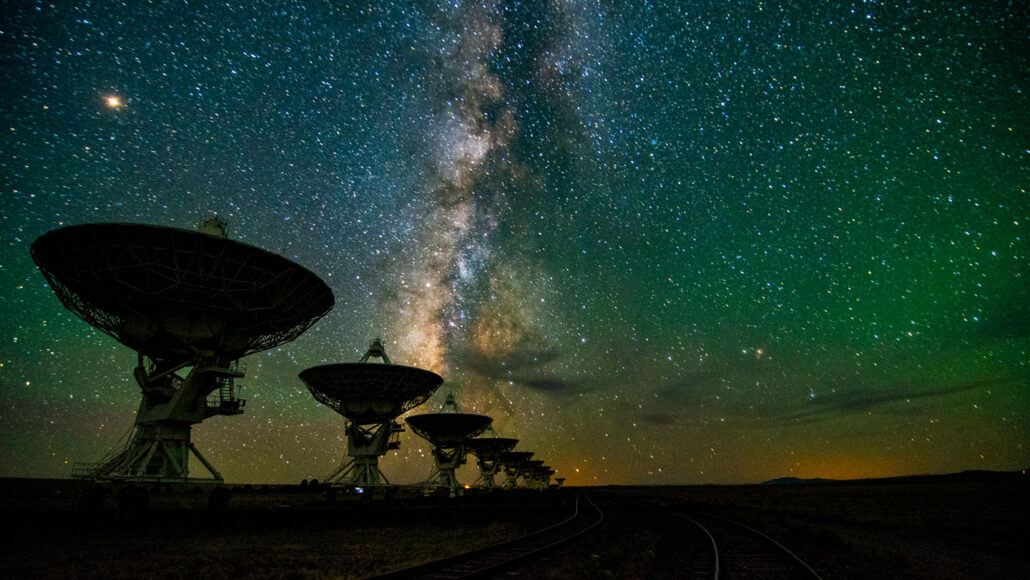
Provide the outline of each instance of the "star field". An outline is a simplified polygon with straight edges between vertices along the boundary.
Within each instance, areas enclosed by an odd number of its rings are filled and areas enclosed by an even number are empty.
[[[0,131],[0,476],[66,477],[73,462],[97,461],[130,429],[139,399],[133,352],[64,310],[32,262],[28,246],[41,234],[64,225],[122,221],[190,228],[214,214],[228,221],[232,238],[281,254],[320,275],[337,297],[335,309],[295,342],[246,358],[245,415],[210,419],[194,428],[193,441],[230,482],[296,482],[330,472],[346,452],[342,417],[315,402],[296,374],[312,365],[355,361],[381,335],[393,362],[428,368],[445,376],[444,387],[415,413],[436,411],[451,391],[465,411],[490,414],[497,431],[548,462],[571,484],[745,483],[780,477],[868,477],[981,469],[1014,470],[1030,465],[1030,256],[1028,16],[1018,4],[871,2],[780,4],[739,2],[457,1],[448,2],[90,3],[78,7],[27,1],[7,6],[0,27]],[[381,464],[391,481],[418,482],[432,469],[428,447],[409,431]]]

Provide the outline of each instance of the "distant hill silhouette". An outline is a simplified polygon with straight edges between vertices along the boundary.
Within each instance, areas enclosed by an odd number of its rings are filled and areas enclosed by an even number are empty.
[[[782,485],[793,484],[824,483],[836,483],[844,480],[829,479],[825,478],[808,478],[786,477],[783,477],[765,481],[764,480],[763,485]]]
[[[1028,470],[1016,471],[1003,471],[969,470],[961,472],[949,474],[912,475],[881,478],[865,478],[845,480],[822,478],[808,478],[786,477],[776,478],[762,482],[763,485],[783,485],[821,483],[853,483],[857,482],[874,483],[897,483],[923,481],[974,481],[1000,479],[1028,478]]]

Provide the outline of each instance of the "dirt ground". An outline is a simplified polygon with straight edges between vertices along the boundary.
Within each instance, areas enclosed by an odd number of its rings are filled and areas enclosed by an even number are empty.
[[[615,578],[676,577],[677,528],[667,520],[646,515],[646,511],[717,514],[756,526],[790,547],[827,578],[931,578],[1030,578],[1030,559],[1023,550],[1029,544],[1030,482],[1024,477],[917,478],[890,482],[798,483],[789,485],[571,488],[555,491],[426,498],[412,489],[374,498],[294,486],[230,486],[227,503],[210,501],[211,486],[124,487],[99,490],[73,480],[0,480],[0,517],[5,522],[0,550],[0,576],[10,578],[362,578],[509,539],[568,517],[576,494],[587,494],[606,510],[606,520],[597,532],[547,557],[533,574],[542,578]]]

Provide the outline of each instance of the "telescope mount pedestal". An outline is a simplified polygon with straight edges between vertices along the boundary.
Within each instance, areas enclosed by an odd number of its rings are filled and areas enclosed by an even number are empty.
[[[367,425],[361,425],[349,420],[346,432],[348,440],[348,458],[324,480],[333,485],[347,485],[359,487],[390,485],[389,481],[378,466],[378,459],[390,450],[399,449],[399,433],[403,432],[403,427],[393,420]]]
[[[456,477],[456,469],[460,467],[466,463],[466,449],[462,446],[451,448],[442,448],[434,445],[432,452],[434,459],[434,469],[429,478],[425,483],[426,486],[435,486],[447,489],[449,493],[449,497],[453,498],[463,493],[464,489]]]
[[[75,467],[73,476],[93,479],[159,482],[182,482],[189,479],[188,459],[192,453],[210,473],[212,481],[223,483],[223,478],[192,443],[190,438],[192,425],[214,415],[234,415],[243,413],[244,400],[238,398],[234,379],[245,376],[238,362],[220,363],[215,357],[201,353],[191,359],[177,364],[166,361],[152,361],[145,366],[143,354],[134,374],[142,390],[142,398],[129,443],[101,463]],[[192,366],[184,379],[175,372]]]

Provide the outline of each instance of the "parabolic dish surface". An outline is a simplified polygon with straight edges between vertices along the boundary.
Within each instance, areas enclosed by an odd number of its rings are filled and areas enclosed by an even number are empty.
[[[513,438],[483,437],[468,440],[467,446],[475,455],[481,459],[491,460],[499,458],[502,454],[509,451],[517,444],[518,440]]]
[[[520,465],[522,462],[527,461],[532,457],[533,452],[523,451],[510,451],[501,454],[500,459],[505,465],[512,466]]]
[[[359,423],[369,423],[391,419],[424,403],[444,381],[442,377],[428,370],[400,365],[368,363],[340,363],[313,367],[302,371],[299,375],[316,400],[334,409],[350,419]]]
[[[335,301],[331,290],[315,274],[280,256],[246,244],[198,232],[158,226],[131,224],[91,224],[59,228],[40,237],[31,246],[32,257],[63,304],[77,315],[129,347],[155,358],[183,358],[198,350],[209,350],[231,360],[294,340],[331,309]]]
[[[458,413],[437,413],[429,414],[414,415],[407,418],[406,422],[416,434],[439,447],[455,447],[480,434],[491,424],[492,418],[482,415]]]

